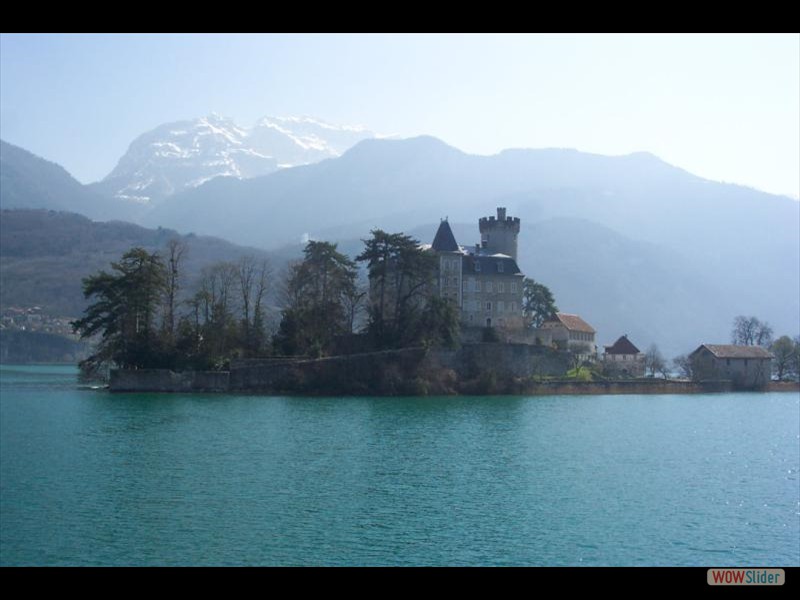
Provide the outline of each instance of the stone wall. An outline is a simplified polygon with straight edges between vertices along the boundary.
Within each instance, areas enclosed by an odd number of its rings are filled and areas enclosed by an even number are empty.
[[[347,355],[316,359],[267,359],[235,362],[231,365],[230,390],[246,392],[275,392],[321,394],[385,394],[389,395],[419,392],[415,382],[427,352],[421,348],[405,349]]]
[[[654,379],[644,379],[598,382],[564,381],[555,380],[532,383],[522,389],[521,393],[528,395],[588,395],[647,394],[686,394],[731,392],[733,387],[730,381],[710,381],[701,383],[683,380],[668,380],[652,378]]]
[[[129,370],[113,369],[110,373],[109,390],[115,392],[226,392],[229,388],[229,373],[225,371],[204,372],[200,371],[175,372],[164,369],[151,369]]]
[[[470,378],[477,377],[486,372],[492,372],[498,377],[513,377],[562,376],[569,370],[568,357],[547,347],[526,344],[497,342],[499,343],[476,343],[464,344],[456,351],[431,351],[431,360],[437,360],[441,365],[454,369],[460,378]]]

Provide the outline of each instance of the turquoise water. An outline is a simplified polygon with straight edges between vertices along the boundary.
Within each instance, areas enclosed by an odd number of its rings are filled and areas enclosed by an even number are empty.
[[[800,398],[794,393],[657,396],[396,398],[303,398],[205,395],[115,395],[78,386],[72,367],[3,367],[0,371],[0,565],[666,565],[783,566],[800,564]]]

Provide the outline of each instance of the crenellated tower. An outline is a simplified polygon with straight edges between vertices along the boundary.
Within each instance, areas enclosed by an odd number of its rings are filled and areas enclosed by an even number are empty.
[[[479,218],[479,228],[481,236],[481,249],[488,254],[494,254],[498,253],[507,255],[517,261],[518,237],[520,229],[520,218],[506,216],[506,207],[497,207],[497,216]]]

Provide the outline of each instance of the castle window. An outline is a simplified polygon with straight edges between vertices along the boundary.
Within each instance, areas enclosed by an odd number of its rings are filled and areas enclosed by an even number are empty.
[[[515,283],[511,283],[511,293],[516,293],[517,291],[517,284]]]
[[[488,300],[485,304],[485,308],[487,311],[491,311],[492,307],[492,303],[489,301]]]
[[[493,288],[492,283],[491,281],[487,281],[486,284],[486,292],[491,293],[493,292]]]
[[[504,312],[505,310],[505,303],[502,301],[498,301],[497,304],[497,312],[500,313]]]
[[[515,302],[511,302],[510,305],[510,312],[515,313],[517,309],[516,307],[516,303]]]
[[[502,261],[498,261],[497,266],[497,271],[501,273],[505,272],[504,271],[504,265]]]
[[[504,293],[504,284],[501,282],[497,284],[497,291],[500,293]]]
[[[477,259],[474,264],[475,270],[476,272],[480,272],[481,270],[480,263]]]

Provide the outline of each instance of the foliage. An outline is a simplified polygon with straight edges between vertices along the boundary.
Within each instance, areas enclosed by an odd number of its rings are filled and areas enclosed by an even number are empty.
[[[530,321],[530,326],[534,328],[539,328],[547,320],[553,317],[558,310],[552,293],[545,285],[538,283],[531,278],[525,278],[523,284],[523,313]]]
[[[454,344],[457,327],[457,314],[454,307],[446,309],[446,301],[438,298],[432,285],[436,266],[436,256],[421,249],[417,240],[401,233],[391,234],[378,229],[372,231],[372,238],[364,240],[365,249],[355,260],[366,263],[370,284],[370,295],[368,332],[378,348],[404,347],[421,344]]]
[[[800,364],[800,343],[784,335],[777,340],[770,346],[770,350],[774,356],[772,364],[774,373],[779,381],[790,379],[796,380],[798,377],[798,364]]]
[[[331,349],[336,336],[351,332],[353,300],[356,295],[356,265],[349,258],[337,251],[337,244],[318,241],[309,241],[305,248],[303,261],[290,266],[285,283],[283,318],[273,344],[277,350],[288,355],[304,354],[318,356],[328,353]]]
[[[96,351],[80,365],[85,374],[97,373],[113,366],[124,368],[222,369],[236,356],[261,356],[267,351],[263,300],[267,290],[270,270],[267,261],[244,256],[237,263],[220,262],[204,268],[190,296],[186,298],[183,264],[188,251],[185,243],[177,239],[168,242],[165,250],[166,260],[158,253],[134,248],[125,253],[120,262],[112,263],[112,273],[104,271],[84,279],[84,295],[95,300],[86,310],[82,318],[73,322],[73,328],[82,338],[101,337]]]
[[[83,279],[83,289],[86,299],[95,298],[95,302],[88,307],[83,318],[73,322],[73,328],[83,338],[88,338],[100,333],[101,339],[95,352],[82,363],[83,368],[91,371],[104,364],[112,363],[124,368],[142,368],[158,366],[162,359],[162,349],[156,325],[156,317],[165,288],[167,275],[163,261],[157,253],[149,253],[141,248],[133,248],[124,254],[121,261],[112,263],[112,273],[103,272]]]
[[[594,375],[591,369],[585,366],[577,366],[567,371],[566,376],[569,379],[573,379],[577,381],[592,381]]]

